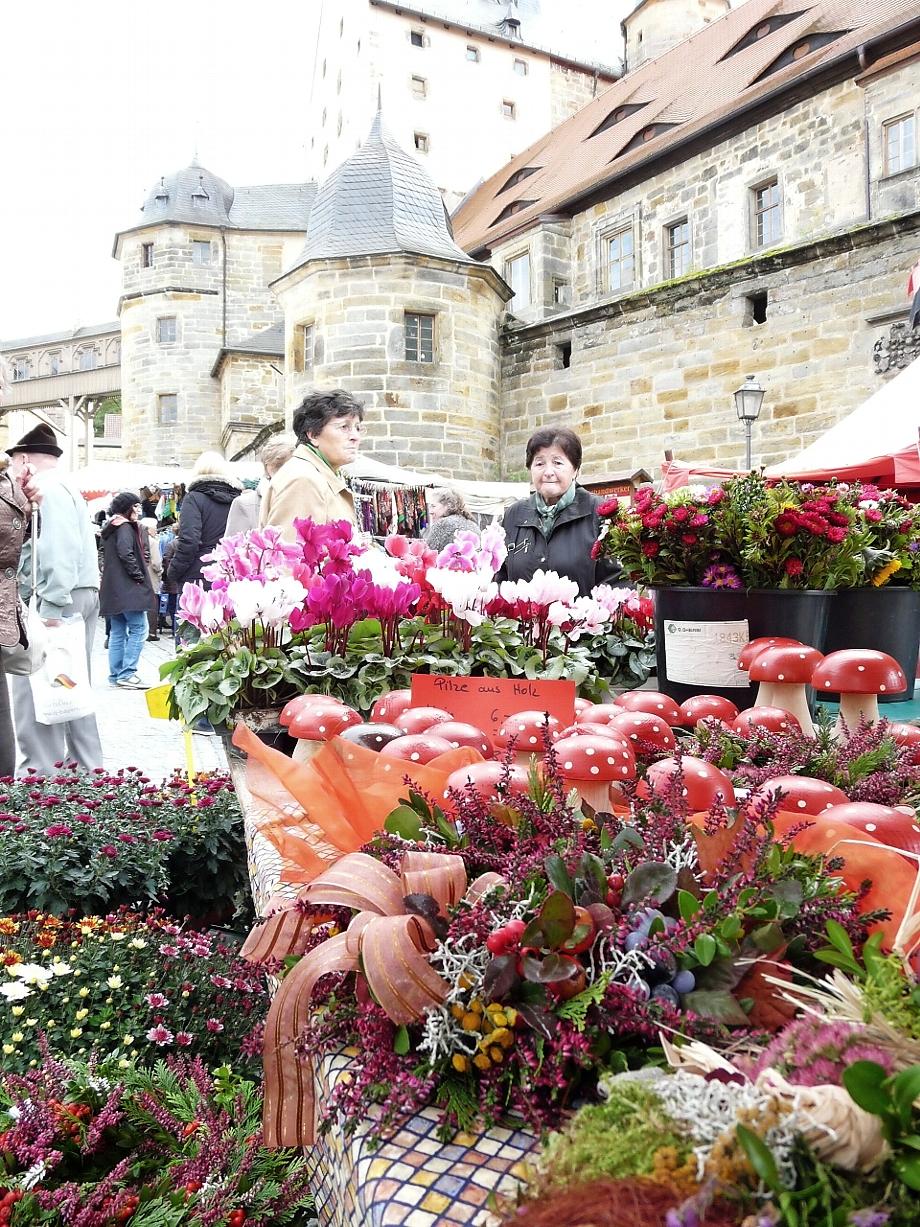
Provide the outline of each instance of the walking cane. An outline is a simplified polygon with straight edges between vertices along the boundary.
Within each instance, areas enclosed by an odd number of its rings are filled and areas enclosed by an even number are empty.
[[[37,550],[39,527],[39,510],[37,504],[31,503],[31,519],[30,542],[31,551],[30,558],[30,581],[31,585],[29,598],[31,602],[37,589]]]

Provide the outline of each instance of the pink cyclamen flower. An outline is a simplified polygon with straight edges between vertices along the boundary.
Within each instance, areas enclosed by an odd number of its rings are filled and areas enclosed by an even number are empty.
[[[165,1046],[170,1044],[174,1041],[174,1036],[172,1032],[162,1024],[159,1024],[149,1029],[146,1034],[146,1038],[159,1046]]]

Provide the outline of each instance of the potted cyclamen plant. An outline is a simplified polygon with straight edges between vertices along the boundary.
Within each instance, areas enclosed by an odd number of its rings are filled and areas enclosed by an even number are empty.
[[[753,703],[753,691],[735,665],[736,652],[751,638],[772,635],[788,636],[824,651],[832,601],[836,592],[863,583],[870,537],[865,520],[846,487],[771,483],[753,472],[712,488],[693,486],[662,496],[650,486],[641,487],[628,508],[611,501],[601,506],[602,526],[596,551],[619,559],[628,578],[648,584],[656,593],[656,639],[659,688],[680,701],[702,690],[725,695],[742,707]]]

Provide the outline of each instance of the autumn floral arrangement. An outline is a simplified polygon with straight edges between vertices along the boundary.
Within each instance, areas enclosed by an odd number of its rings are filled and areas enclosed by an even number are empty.
[[[653,663],[650,604],[631,591],[599,587],[588,597],[578,597],[577,586],[555,574],[538,572],[528,584],[499,583],[495,578],[507,554],[502,528],[494,524],[479,536],[463,533],[439,554],[398,536],[388,540],[386,552],[365,543],[346,521],[322,525],[298,519],[296,542],[287,544],[273,528],[223,539],[209,557],[203,575],[208,586],[187,584],[180,599],[180,615],[202,637],[160,668],[171,684],[171,713],[191,722],[204,715],[219,727],[241,710],[278,706],[298,693],[326,690],[365,713],[382,691],[406,687],[413,672],[573,679],[593,698],[609,683],[641,684]]]
[[[866,486],[837,483],[821,486],[768,481],[754,472],[709,489],[692,486],[667,495],[657,494],[651,486],[640,487],[631,506],[624,507],[614,500],[601,506],[602,526],[596,552],[619,559],[629,579],[659,586],[691,585],[725,589],[776,588],[791,589],[838,589],[898,582],[914,583],[913,557],[920,549],[920,528],[911,508],[901,497]]]
[[[36,910],[61,916],[74,909],[81,914],[105,913],[122,906],[166,903],[175,916],[190,914],[202,920],[228,920],[237,912],[244,923],[250,914],[241,813],[229,779],[224,775],[200,776],[192,787],[180,774],[156,783],[133,767],[111,773],[99,768],[89,773],[68,764],[49,777],[33,775],[0,782],[0,915]]]
[[[775,794],[728,813],[716,796],[709,813],[690,821],[679,764],[662,791],[627,788],[628,804],[618,813],[594,812],[566,791],[550,747],[541,774],[532,773],[528,792],[516,791],[510,775],[497,800],[472,783],[437,803],[413,791],[364,851],[347,855],[303,890],[297,904],[311,931],[275,997],[267,1031],[273,1035],[288,1012],[287,995],[313,1000],[314,1013],[294,1039],[306,1063],[353,1044],[362,1054],[327,1106],[325,1125],[341,1119],[350,1131],[372,1118],[378,1136],[427,1101],[440,1107],[444,1133],[517,1120],[540,1133],[558,1126],[572,1109],[595,1098],[599,1074],[639,1069],[662,1059],[660,1036],[724,1046],[741,1040],[754,1044],[794,1014],[766,978],[772,972],[784,984],[797,971],[820,976],[825,927],[833,921],[857,949],[871,921],[858,892],[844,888],[835,859],[798,851],[791,835],[773,835],[780,800]],[[286,911],[268,919],[249,941],[279,954],[278,934],[289,931]],[[267,1078],[286,1084],[279,1054],[270,1043],[265,1050]]]

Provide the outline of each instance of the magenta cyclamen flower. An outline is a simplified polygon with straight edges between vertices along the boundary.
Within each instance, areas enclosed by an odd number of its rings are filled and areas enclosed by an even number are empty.
[[[743,585],[741,579],[735,569],[729,564],[713,564],[705,569],[701,580],[702,586],[718,589],[741,589]]]

